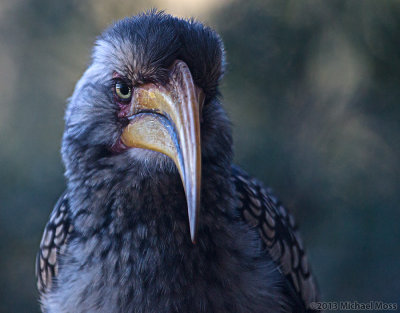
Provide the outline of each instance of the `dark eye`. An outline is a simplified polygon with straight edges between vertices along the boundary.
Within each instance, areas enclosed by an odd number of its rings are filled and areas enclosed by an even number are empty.
[[[129,100],[131,98],[132,94],[132,89],[127,83],[121,82],[117,82],[115,85],[115,93],[120,100],[125,101]]]

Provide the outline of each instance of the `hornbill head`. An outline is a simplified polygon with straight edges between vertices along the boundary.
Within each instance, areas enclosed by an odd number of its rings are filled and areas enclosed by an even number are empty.
[[[66,168],[66,176],[79,178],[83,171],[92,173],[104,163],[111,164],[115,171],[128,171],[133,167],[142,169],[141,175],[152,175],[157,171],[178,171],[182,181],[187,203],[191,240],[195,240],[200,203],[202,160],[225,156],[230,158],[231,144],[229,126],[218,99],[218,84],[223,74],[224,58],[223,46],[217,34],[210,29],[195,21],[179,19],[163,13],[154,11],[119,21],[104,32],[96,42],[91,63],[76,87],[68,106],[62,152]]]

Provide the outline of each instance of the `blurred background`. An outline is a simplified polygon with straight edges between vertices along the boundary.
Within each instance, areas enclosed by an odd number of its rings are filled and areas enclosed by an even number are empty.
[[[226,109],[234,124],[235,153],[236,163],[268,184],[298,219],[310,256],[313,270],[318,279],[324,301],[352,300],[362,301],[379,300],[399,303],[400,293],[400,1],[314,1],[282,0],[276,1],[194,0],[108,1],[104,0],[66,1],[38,0],[2,0],[0,4],[0,298],[0,312],[39,312],[34,274],[34,260],[43,229],[54,204],[66,185],[59,151],[63,127],[63,114],[66,102],[88,62],[93,42],[103,29],[117,19],[155,6],[177,16],[194,16],[217,30],[225,42],[228,65],[222,89]]]

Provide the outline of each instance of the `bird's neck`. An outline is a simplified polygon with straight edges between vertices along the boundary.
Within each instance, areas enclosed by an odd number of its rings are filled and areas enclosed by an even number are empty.
[[[182,183],[178,171],[161,172],[146,175],[140,170],[131,170],[127,173],[118,173],[115,169],[104,167],[86,177],[78,177],[74,180],[70,181],[69,190],[72,212],[75,223],[76,230],[84,236],[90,236],[108,227],[109,233],[118,237],[128,232],[144,231],[148,234],[142,240],[149,240],[150,236],[152,240],[165,244],[166,242],[181,241],[186,244],[192,244],[190,240],[186,200]],[[228,209],[234,207],[232,198],[233,186],[230,177],[230,166],[219,166],[218,163],[208,162],[203,166],[202,179],[201,204],[199,224],[199,239],[203,232],[209,232],[211,226],[219,227],[218,222],[222,222],[221,218],[233,218],[234,212]]]

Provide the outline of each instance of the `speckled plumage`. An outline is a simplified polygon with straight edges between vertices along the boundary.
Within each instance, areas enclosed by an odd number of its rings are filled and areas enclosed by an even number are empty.
[[[232,143],[230,125],[218,98],[218,84],[223,74],[224,60],[223,46],[216,33],[197,22],[178,19],[161,13],[151,12],[117,22],[98,39],[94,50],[92,62],[77,85],[66,112],[66,124],[62,147],[63,159],[66,167],[67,189],[56,206],[46,227],[37,260],[38,283],[43,312],[255,312],[305,312],[305,305],[317,298],[315,288],[302,247],[287,211],[271,200],[272,196],[238,169],[232,166]],[[168,68],[177,58],[186,62],[193,76],[195,84],[203,89],[206,97],[201,124],[202,156],[202,177],[201,206],[197,240],[195,246],[190,239],[185,195],[178,172],[170,158],[157,152],[134,148],[117,155],[110,148],[120,136],[124,122],[117,118],[118,109],[112,98],[110,78],[114,70],[122,73],[139,85],[149,81],[158,84],[165,83]]]

